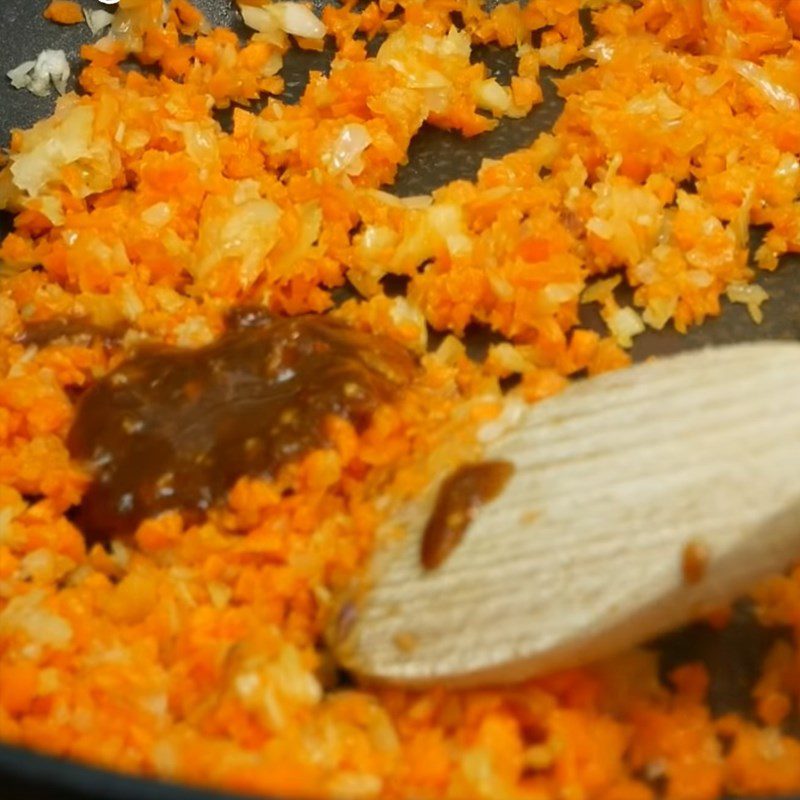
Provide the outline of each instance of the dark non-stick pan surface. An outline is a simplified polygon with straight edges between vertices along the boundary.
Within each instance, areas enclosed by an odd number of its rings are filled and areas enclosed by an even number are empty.
[[[12,800],[213,800],[224,795],[118,775],[0,745],[0,799]],[[708,664],[712,677],[710,704],[717,713],[734,710],[749,715],[752,709],[749,691],[758,673],[763,656],[772,643],[786,632],[762,629],[754,623],[746,607],[740,607],[728,629],[719,633],[699,624],[657,641],[665,674],[675,665],[698,658]],[[524,120],[504,120],[495,131],[469,140],[435,129],[424,130],[412,143],[409,165],[402,169],[392,190],[401,195],[423,194],[453,179],[474,177],[483,157],[497,157],[530,143],[542,131],[550,128],[562,107],[548,75],[544,80],[545,102]],[[85,25],[64,28],[45,21],[41,14],[48,0],[0,0],[0,75],[0,146],[7,146],[10,129],[29,126],[50,112],[53,101],[14,91],[4,76],[9,69],[34,57],[44,48],[66,50],[74,70],[79,66],[78,47],[89,35]],[[726,305],[722,316],[683,336],[671,331],[649,332],[637,337],[633,352],[636,359],[708,345],[759,339],[800,339],[800,270],[787,259],[775,273],[760,275],[759,282],[770,294],[763,324],[755,327],[743,306]],[[332,54],[293,52],[285,59],[286,99],[296,99],[304,87],[308,70],[326,70]],[[214,24],[242,29],[231,0],[194,0]],[[476,54],[502,79],[513,69],[513,56],[487,47]],[[472,343],[477,351],[485,342],[485,334],[475,332]],[[9,218],[0,218],[0,231],[8,231]],[[95,0],[83,0],[84,5],[102,6]],[[318,7],[326,0],[313,0]]]

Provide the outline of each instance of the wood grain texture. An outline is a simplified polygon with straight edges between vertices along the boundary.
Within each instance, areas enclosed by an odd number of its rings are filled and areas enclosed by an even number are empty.
[[[342,664],[363,676],[410,684],[441,682],[459,684],[511,680],[599,658],[674,627],[738,593],[763,574],[783,568],[800,553],[800,343],[760,343],[688,353],[582,382],[559,396],[522,410],[521,417],[505,434],[487,446],[483,458],[512,460],[517,470],[499,499],[481,509],[460,546],[438,570],[424,574],[419,564],[419,538],[435,498],[436,486],[403,513],[407,535],[378,552],[371,577],[375,581],[333,647]],[[687,585],[682,566],[686,545],[699,541],[709,553],[708,570],[698,583]]]

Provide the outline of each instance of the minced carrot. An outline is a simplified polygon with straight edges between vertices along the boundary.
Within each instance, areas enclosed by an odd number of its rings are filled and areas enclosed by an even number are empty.
[[[82,8],[78,3],[71,0],[52,0],[43,13],[45,18],[51,21],[64,25],[72,25],[81,23],[84,19]]]
[[[16,716],[21,715],[28,710],[35,697],[38,678],[38,668],[34,663],[24,661],[14,664],[0,664],[0,704],[9,715]]]

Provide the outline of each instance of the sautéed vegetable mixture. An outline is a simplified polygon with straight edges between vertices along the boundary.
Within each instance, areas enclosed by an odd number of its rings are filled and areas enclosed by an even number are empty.
[[[238,0],[249,39],[212,27],[187,0],[122,0],[114,12],[86,9],[95,39],[81,50],[80,92],[63,92],[52,116],[13,136],[0,172],[0,207],[14,213],[14,230],[0,243],[0,741],[131,773],[281,797],[533,800],[694,800],[800,791],[800,741],[785,731],[800,693],[800,574],[773,577],[753,593],[758,620],[790,631],[771,648],[752,692],[752,715],[713,715],[706,700],[709,676],[701,664],[689,662],[663,676],[649,650],[510,686],[456,691],[362,686],[336,668],[323,640],[337,593],[365,568],[394,501],[417,493],[443,466],[432,457],[449,440],[476,441],[497,418],[504,390],[532,403],[557,392],[575,377],[626,367],[633,339],[647,328],[686,330],[720,314],[723,299],[744,304],[757,324],[768,296],[753,280],[800,246],[800,0],[533,0],[483,9],[477,0],[348,0],[316,10],[297,2]],[[553,128],[516,153],[484,162],[475,180],[456,180],[425,196],[398,197],[391,185],[415,135],[427,125],[475,138],[503,119],[536,115],[546,71],[554,73],[565,108]],[[315,51],[335,48],[330,74],[313,73],[298,104],[281,101],[283,59],[291,47]],[[65,90],[69,64],[48,50],[9,74],[21,91]],[[478,45],[507,47],[517,55],[514,75],[502,83],[474,53]],[[484,357],[468,358],[463,335],[477,326],[493,333]],[[46,15],[57,24],[83,23],[79,4],[54,1]],[[603,333],[580,324],[588,305],[600,310]],[[748,251],[752,224],[767,231],[754,253]]]

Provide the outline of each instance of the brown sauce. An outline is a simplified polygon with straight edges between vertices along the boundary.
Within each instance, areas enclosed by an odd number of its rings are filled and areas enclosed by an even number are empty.
[[[363,429],[377,405],[390,399],[412,376],[416,365],[404,349],[389,339],[352,330],[328,318],[314,316],[269,320],[255,313],[230,320],[230,330],[217,341],[196,351],[165,347],[143,351],[98,382],[81,398],[67,442],[72,456],[84,462],[94,478],[75,517],[90,543],[133,531],[142,519],[176,508],[193,519],[221,501],[238,478],[245,475],[273,476],[284,464],[327,443],[323,422],[330,414],[342,417]]]
[[[439,490],[434,508],[423,535],[421,550],[421,562],[426,571],[439,567],[460,542],[466,530],[480,506],[496,498],[503,489],[513,473],[513,465],[505,461],[491,461],[465,465],[456,470],[444,480]]]
[[[101,327],[87,319],[78,317],[59,318],[29,323],[15,340],[23,344],[44,347],[54,342],[62,340],[81,345],[88,344],[95,339],[101,339],[108,346],[120,340],[125,332],[122,326],[112,327]]]
[[[710,555],[707,546],[701,542],[697,541],[691,541],[686,544],[682,553],[682,570],[685,583],[691,585],[697,584],[705,577],[708,567]]]

